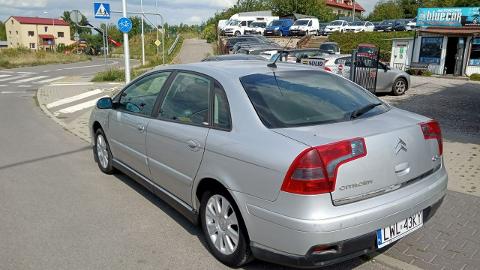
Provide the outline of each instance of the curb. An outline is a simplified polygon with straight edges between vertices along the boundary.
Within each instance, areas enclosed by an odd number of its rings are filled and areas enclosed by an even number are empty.
[[[41,110],[50,118],[59,125],[65,130],[78,137],[88,143],[91,144],[91,140],[89,137],[82,134],[77,134],[70,130],[64,122],[60,120],[51,113],[45,106],[40,94],[39,93],[47,86],[43,86],[39,88],[38,88],[36,92],[36,98],[38,102],[38,104]]]
[[[372,257],[372,260],[378,262],[378,263],[393,269],[398,270],[422,270],[424,269],[418,267],[399,260],[389,256],[383,254],[375,253],[374,253]]]

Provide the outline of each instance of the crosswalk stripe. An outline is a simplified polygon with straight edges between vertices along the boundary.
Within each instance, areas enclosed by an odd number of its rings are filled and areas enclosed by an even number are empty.
[[[6,77],[10,77],[12,75],[8,74],[2,74],[1,73],[0,78]]]
[[[77,101],[88,97],[102,93],[102,90],[98,89],[96,89],[91,91],[90,91],[77,95],[62,99],[56,101],[48,104],[45,106],[48,108],[58,107],[59,106]]]
[[[99,98],[108,97],[108,95],[104,95],[104,96],[98,98],[82,103],[69,107],[62,109],[54,113],[54,115],[64,114],[73,113],[87,108],[95,106]]]
[[[58,76],[60,77],[56,77],[48,79],[42,80],[34,83],[40,84],[38,83],[47,83],[63,79],[64,78],[66,77],[64,76]]]
[[[4,78],[0,78],[0,81],[5,81],[12,80],[20,78],[24,78],[24,76],[22,75],[18,76],[16,76]]]
[[[19,80],[11,83],[17,84],[31,81],[42,79],[47,77],[49,76],[35,76],[37,77],[32,77],[21,80]]]

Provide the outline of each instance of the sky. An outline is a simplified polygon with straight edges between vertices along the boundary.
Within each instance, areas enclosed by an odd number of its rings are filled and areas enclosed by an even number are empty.
[[[177,24],[181,23],[190,24],[198,24],[206,20],[213,15],[216,11],[220,11],[233,5],[237,0],[143,0],[144,12],[155,12],[155,10],[163,15],[167,23],[172,24]],[[93,1],[87,0],[0,0],[0,20],[5,21],[10,15],[25,16],[52,17],[60,17],[65,10],[80,10],[92,22],[97,24],[105,21],[93,19]],[[127,0],[127,10],[134,12],[141,12],[140,0]],[[379,0],[356,0],[369,12],[372,10],[375,4]],[[121,11],[122,5],[120,0],[99,0],[95,2],[105,2],[110,3],[112,10]],[[117,19],[121,15],[114,15],[110,23],[116,23]],[[152,23],[156,23],[156,17],[149,17]]]

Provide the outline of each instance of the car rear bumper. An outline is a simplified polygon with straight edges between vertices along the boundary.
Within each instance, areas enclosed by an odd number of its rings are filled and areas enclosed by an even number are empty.
[[[364,252],[367,248],[356,249],[351,251],[348,247],[342,252],[325,256],[311,255],[311,248],[320,245],[334,245],[364,238],[373,233],[377,230],[391,225],[421,211],[430,211],[445,196],[448,178],[443,166],[437,172],[415,183],[395,191],[361,201],[339,206],[333,206],[330,195],[322,196],[300,196],[281,192],[276,201],[260,203],[260,199],[236,192],[232,192],[238,203],[247,228],[251,242],[259,257],[268,260],[269,255],[265,255],[264,250],[270,251],[276,254],[284,255],[309,262],[315,261],[311,266],[323,265],[320,261],[333,259],[334,264],[339,257],[348,259]],[[369,245],[375,246],[374,238],[368,237]],[[367,251],[374,250],[371,246]],[[330,259],[331,255],[336,255]]]
[[[329,250],[322,253],[314,253],[312,249],[305,255],[298,255],[286,253],[266,247],[265,247],[253,242],[251,245],[251,249],[254,256],[258,259],[278,264],[300,268],[313,268],[331,265],[355,258],[362,255],[371,253],[379,249],[376,246],[376,231],[373,231],[360,236],[335,243],[328,244]],[[423,210],[424,223],[428,221],[435,213],[443,202],[443,197],[435,203]]]
[[[304,30],[290,30],[290,36],[304,36],[308,33]]]
[[[265,30],[264,35],[267,36],[279,36],[281,32],[280,30]]]

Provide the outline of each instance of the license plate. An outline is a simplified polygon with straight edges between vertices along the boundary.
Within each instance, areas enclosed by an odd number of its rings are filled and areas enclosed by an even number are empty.
[[[413,232],[423,226],[423,211],[421,211],[407,218],[387,227],[377,230],[376,235],[377,233],[377,247],[381,248],[394,242]]]

